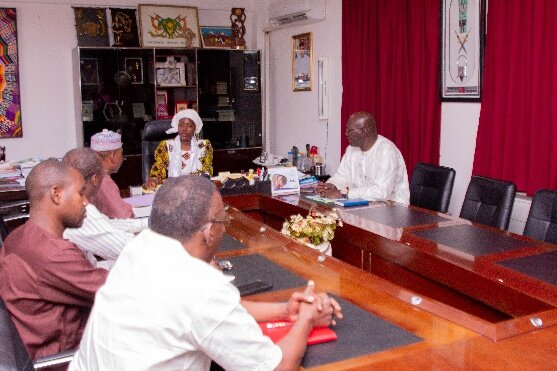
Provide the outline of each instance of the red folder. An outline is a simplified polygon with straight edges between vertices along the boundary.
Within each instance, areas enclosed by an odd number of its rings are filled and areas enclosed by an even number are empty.
[[[273,321],[271,322],[267,322],[259,323],[259,325],[262,330],[264,335],[268,336],[275,343],[281,340],[290,330],[293,324],[292,322],[284,321]],[[312,345],[336,340],[337,336],[335,332],[328,327],[315,327],[309,335],[307,344]]]

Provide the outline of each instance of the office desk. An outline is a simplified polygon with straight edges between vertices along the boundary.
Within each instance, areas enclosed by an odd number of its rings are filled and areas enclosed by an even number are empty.
[[[501,261],[512,262],[514,258],[529,257],[545,252],[554,252],[556,247],[473,224],[457,218],[394,204],[376,204],[369,208],[375,213],[394,213],[400,223],[410,222],[410,227],[374,221],[351,210],[340,212],[346,224],[337,230],[333,245],[333,257],[319,263],[317,253],[276,231],[284,219],[295,213],[305,214],[314,204],[295,197],[273,198],[261,195],[225,196],[233,221],[227,232],[246,247],[222,251],[218,258],[228,258],[257,253],[303,278],[315,280],[317,287],[347,300],[422,339],[418,342],[321,366],[317,369],[345,369],[365,367],[392,369],[553,369],[557,363],[557,333],[556,286],[505,267]],[[475,256],[419,236],[420,232],[460,226],[474,227],[472,233],[486,231],[518,240],[517,246],[491,254]],[[254,299],[286,299],[294,288],[256,295]],[[369,332],[369,341],[386,334]],[[418,213],[407,213],[399,209],[386,210],[393,207],[402,207]]]

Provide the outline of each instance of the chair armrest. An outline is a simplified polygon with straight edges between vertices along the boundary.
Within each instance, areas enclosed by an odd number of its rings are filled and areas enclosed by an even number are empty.
[[[33,363],[35,369],[41,369],[47,367],[64,364],[69,363],[72,359],[76,351],[77,350],[70,350],[72,351],[67,351],[48,356],[40,357],[34,360]]]

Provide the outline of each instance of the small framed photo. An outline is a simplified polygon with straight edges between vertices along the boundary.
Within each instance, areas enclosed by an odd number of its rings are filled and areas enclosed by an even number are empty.
[[[233,39],[232,28],[230,27],[206,26],[202,26],[200,29],[203,44],[203,48],[231,48]]]
[[[139,11],[141,42],[142,47],[186,48],[197,47],[201,47],[201,39],[199,29],[198,8],[196,7],[165,5],[139,4]]]
[[[183,110],[190,109],[192,108],[193,102],[185,100],[183,101],[177,101],[175,104],[175,114]]]
[[[186,86],[185,63],[176,61],[173,57],[168,57],[166,62],[159,62],[155,63],[156,77],[156,85],[163,87],[175,87]]]
[[[99,77],[98,62],[97,58],[80,58],[80,67],[81,85],[97,85],[99,82]]]
[[[144,103],[132,103],[132,108],[133,118],[139,119],[143,119],[144,118],[146,113],[145,111],[145,107]]]
[[[312,89],[313,66],[312,59],[313,61],[312,44],[312,33],[305,33],[293,36],[292,37],[292,83],[293,91],[311,91]]]
[[[457,1],[441,0],[441,34],[440,69],[441,101],[461,101],[476,102],[481,100],[485,34],[486,0],[468,1]]]
[[[92,101],[83,101],[82,104],[82,121],[85,122],[90,122],[94,121],[93,111],[94,109],[94,102]]]
[[[125,69],[129,74],[131,78],[131,84],[144,84],[143,67],[143,62],[142,58],[125,58],[124,63],[125,61]]]

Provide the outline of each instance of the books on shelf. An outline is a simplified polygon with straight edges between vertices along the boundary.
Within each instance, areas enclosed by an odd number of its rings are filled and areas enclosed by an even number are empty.
[[[218,99],[218,106],[228,106],[230,105],[230,101],[228,96],[219,96]]]
[[[227,94],[227,82],[225,81],[217,81],[216,84],[216,90],[217,94]]]
[[[218,114],[218,121],[235,121],[235,111],[233,110],[217,110]]]

